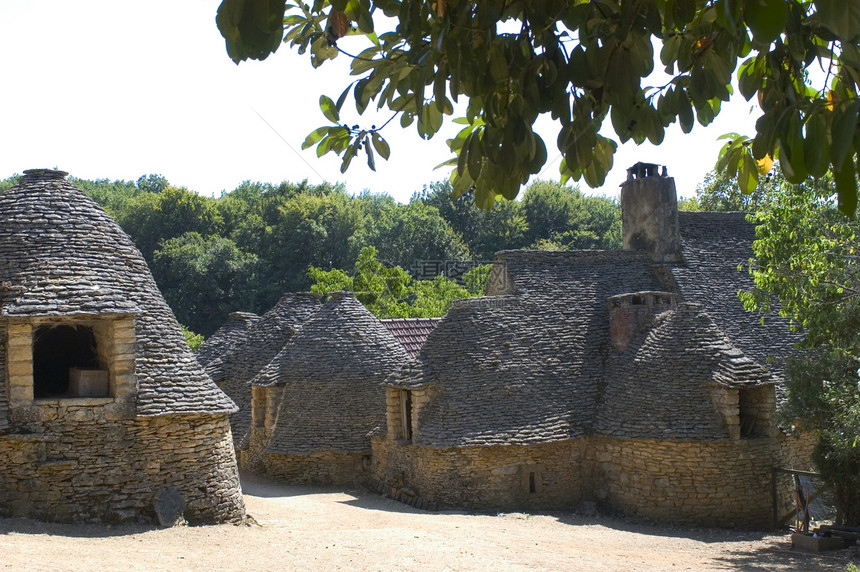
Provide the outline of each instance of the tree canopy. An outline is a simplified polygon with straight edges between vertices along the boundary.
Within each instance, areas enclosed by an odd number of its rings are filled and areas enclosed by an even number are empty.
[[[422,318],[444,316],[454,300],[483,295],[489,275],[489,265],[477,266],[464,273],[462,286],[442,273],[428,280],[417,280],[401,267],[387,265],[379,261],[377,250],[373,247],[364,247],[359,254],[352,273],[336,268],[328,271],[312,266],[308,270],[308,275],[313,281],[310,290],[320,294],[341,290],[354,292],[363,305],[379,318]]]
[[[462,96],[466,103],[461,132],[448,142],[456,157],[450,161],[455,196],[472,193],[478,206],[488,207],[499,197],[514,198],[531,176],[540,172],[547,159],[547,145],[533,129],[538,116],[549,114],[558,124],[557,148],[562,155],[561,177],[585,180],[592,187],[601,185],[612,166],[617,141],[600,131],[607,117],[618,141],[662,143],[665,128],[677,121],[686,134],[696,122],[710,124],[732,92],[731,79],[736,70],[740,93],[748,100],[755,97],[763,112],[752,138],[735,134],[724,148],[719,167],[751,192],[769,161],[780,160],[786,178],[794,184],[832,170],[842,212],[853,215],[857,200],[855,155],[860,148],[860,98],[860,3],[841,0],[340,0],[222,0],[216,19],[230,57],[237,63],[248,58],[264,59],[284,43],[309,56],[315,68],[341,54],[351,57],[351,81],[337,99],[322,95],[319,106],[330,124],[316,129],[305,139],[304,148],[316,146],[318,156],[333,151],[342,157],[342,172],[362,150],[373,169],[376,155],[388,159],[390,152],[379,125],[353,125],[341,116],[350,95],[359,116],[372,106],[392,113],[404,127],[414,123],[420,136],[430,139],[453,113]],[[658,59],[666,74],[656,86],[651,76]]]
[[[792,319],[792,327],[805,333],[802,345],[806,348],[789,364],[785,400],[781,412],[786,426],[813,433],[817,438],[813,459],[823,478],[834,489],[839,521],[860,524],[860,369],[860,338],[857,327],[860,322],[860,220],[846,218],[837,211],[831,185],[822,183],[765,188],[769,195],[755,215],[758,223],[752,266],[756,289],[740,294],[748,309],[770,312],[777,300],[780,313]]]
[[[477,274],[463,274],[492,261],[495,251],[530,247],[587,248],[620,248],[620,211],[616,202],[606,198],[584,196],[577,188],[537,180],[523,195],[541,199],[528,206],[525,200],[496,203],[490,210],[481,210],[465,197],[452,198],[450,182],[436,182],[415,193],[407,204],[397,203],[391,196],[368,192],[352,197],[339,185],[282,182],[275,184],[247,181],[217,198],[201,196],[188,189],[174,187],[160,175],[146,175],[135,182],[75,179],[71,181],[105,208],[132,238],[143,254],[161,290],[180,322],[199,334],[210,335],[225,321],[229,312],[240,310],[262,313],[272,307],[283,293],[315,288],[327,291],[354,287],[377,293],[375,274],[391,274],[403,288],[402,292],[392,286],[390,299],[371,308],[381,315],[425,316],[444,313],[453,298],[484,290]],[[16,176],[0,181],[0,193],[18,181]],[[359,298],[373,306],[372,295]],[[542,215],[553,216],[552,224]],[[540,203],[545,209],[531,208]]]

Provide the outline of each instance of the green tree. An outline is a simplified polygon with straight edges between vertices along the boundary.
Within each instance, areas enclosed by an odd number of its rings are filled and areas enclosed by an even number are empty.
[[[717,211],[739,211],[754,213],[762,206],[768,195],[768,189],[780,186],[785,181],[778,166],[768,173],[767,177],[759,181],[755,189],[749,193],[742,191],[736,180],[723,173],[712,171],[708,173],[702,183],[698,185],[695,196],[687,207],[680,210]]]
[[[440,215],[460,237],[471,252],[479,240],[481,221],[484,213],[466,196],[452,197],[453,187],[450,181],[438,181],[426,186],[422,192],[415,195],[412,200],[418,200],[437,209]]]
[[[495,204],[487,210],[479,209],[468,196],[453,197],[453,185],[448,181],[434,182],[423,190],[416,198],[427,204],[437,208],[440,214],[464,242],[475,260],[491,260],[496,251],[521,248],[528,244],[525,239],[527,225],[521,213],[521,203],[516,201],[506,201]]]
[[[163,242],[155,254],[151,265],[153,274],[165,298],[179,321],[195,331],[207,336],[211,334],[222,325],[231,311],[256,309],[253,287],[257,262],[257,256],[242,251],[229,239],[216,236],[204,237],[193,231]]]
[[[192,331],[185,326],[180,324],[181,329],[187,343],[189,347],[193,352],[197,352],[202,345],[205,340],[204,336],[196,333]]]
[[[417,262],[422,265],[419,277],[431,277],[439,272],[432,271],[432,264],[443,267],[446,262],[468,260],[469,256],[468,248],[460,237],[440,214],[437,208],[426,204],[419,200],[414,200],[405,205],[395,204],[384,210],[368,231],[365,241],[378,250],[380,259],[391,265],[413,270]]]
[[[463,284],[469,293],[471,297],[480,296],[485,295],[487,285],[493,264],[484,264],[475,267],[463,275]]]
[[[525,248],[528,244],[526,237],[528,229],[528,225],[524,216],[521,201],[503,201],[497,203],[482,213],[477,242],[472,252],[476,260],[485,261],[491,261],[497,251]]]
[[[314,265],[326,269],[350,267],[360,248],[353,237],[362,226],[363,215],[359,204],[339,188],[322,194],[310,193],[300,193],[277,200],[277,213],[264,214],[266,226],[262,231],[260,250],[261,268],[259,289],[261,297],[270,305],[274,304],[283,292],[306,290],[310,284],[306,274],[307,266]]]
[[[250,2],[243,0],[222,0],[216,20],[231,58],[237,63],[248,58],[264,59],[284,42],[309,56],[315,68],[345,52],[348,36],[353,80],[336,100],[322,95],[319,107],[330,124],[312,131],[302,146],[316,146],[319,155],[333,151],[342,157],[341,171],[362,151],[373,169],[376,155],[387,159],[391,152],[377,125],[365,126],[341,117],[347,97],[352,96],[358,115],[371,106],[392,112],[404,127],[414,123],[420,136],[428,139],[437,133],[462,96],[467,102],[462,131],[450,141],[455,195],[473,193],[477,204],[488,208],[499,196],[513,199],[531,176],[540,172],[547,159],[547,147],[533,129],[537,118],[548,113],[557,123],[562,178],[584,179],[591,187],[603,184],[618,143],[602,134],[601,127],[608,117],[619,141],[662,143],[665,128],[677,120],[684,132],[711,123],[732,92],[731,79],[736,69],[739,91],[748,100],[755,97],[764,115],[757,121],[754,140],[736,135],[724,150],[721,168],[751,192],[760,174],[756,160],[779,159],[789,182],[799,183],[808,175],[821,176],[832,167],[842,211],[853,214],[857,200],[855,154],[860,148],[858,129],[860,70],[860,4],[843,0],[542,0],[523,2],[500,0],[338,0]],[[658,59],[670,78],[659,86],[643,85]],[[826,70],[821,79],[809,70]]]
[[[621,221],[620,208],[617,203],[604,197],[590,197],[583,194],[579,189],[547,181],[536,181],[529,186],[523,196],[523,213],[527,226],[526,237],[527,243],[540,248],[551,249],[616,249],[621,247]]]
[[[774,308],[774,298],[778,301],[780,314],[791,318],[793,328],[804,332],[804,352],[789,365],[785,405],[781,412],[786,425],[814,433],[817,438],[813,459],[823,478],[835,491],[839,521],[860,524],[860,369],[860,337],[857,326],[860,318],[860,220],[846,218],[838,212],[832,183],[824,180],[817,183],[773,188],[755,216],[758,223],[752,268],[756,288],[740,294],[748,309],[766,312]]]
[[[0,193],[1,193],[17,185],[21,178],[21,175],[15,175],[10,176],[6,179],[0,181]]]
[[[387,265],[379,261],[376,249],[372,247],[363,247],[356,261],[354,273],[349,273],[341,269],[325,270],[311,265],[308,269],[308,274],[313,283],[310,290],[320,294],[341,290],[354,292],[359,301],[375,315],[380,318],[427,317],[443,316],[454,300],[459,299],[482,294],[486,281],[480,286],[481,276],[472,277],[468,279],[475,289],[481,289],[480,294],[476,294],[444,276],[439,275],[430,280],[415,280],[401,267]]]
[[[141,191],[155,193],[161,192],[169,186],[168,180],[159,174],[150,174],[139,177],[136,184]]]
[[[127,202],[122,210],[116,214],[116,220],[120,225],[132,238],[146,260],[151,264],[155,251],[163,241],[178,237],[189,232],[195,232],[203,236],[220,235],[222,221],[215,206],[216,199],[201,196],[187,189],[168,186],[162,192],[156,193],[145,192],[136,196]]]
[[[90,180],[74,178],[70,178],[70,182],[79,188],[87,195],[94,200],[116,219],[122,216],[131,201],[141,194],[140,190],[133,182],[120,180],[110,181],[106,179]]]

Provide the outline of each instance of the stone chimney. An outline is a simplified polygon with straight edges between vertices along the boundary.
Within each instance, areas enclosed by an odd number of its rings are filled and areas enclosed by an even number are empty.
[[[609,299],[610,338],[613,349],[619,352],[624,352],[633,338],[647,326],[651,324],[653,317],[662,313],[676,308],[678,304],[678,295],[668,292],[643,291],[643,292],[630,293],[614,296]]]
[[[621,186],[620,198],[622,213],[622,226],[623,248],[627,250],[645,250],[657,263],[681,262],[681,254],[676,190],[673,178],[669,177],[665,166],[662,167],[662,173],[658,174],[659,165],[639,162],[627,170],[628,178]]]

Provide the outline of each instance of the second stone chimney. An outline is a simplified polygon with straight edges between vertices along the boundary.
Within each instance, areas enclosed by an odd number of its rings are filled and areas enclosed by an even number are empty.
[[[627,170],[627,180],[621,185],[622,233],[624,250],[645,250],[657,263],[680,262],[681,256],[676,189],[673,178],[669,177],[665,166],[661,167],[663,172],[658,174],[659,165],[639,162]]]

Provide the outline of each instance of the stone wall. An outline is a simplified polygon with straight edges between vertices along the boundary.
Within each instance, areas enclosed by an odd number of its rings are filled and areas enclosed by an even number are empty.
[[[595,500],[617,512],[682,524],[729,527],[768,528],[772,519],[771,469],[776,460],[773,440],[767,438],[712,442],[634,441],[594,437],[589,455],[589,462]]]
[[[772,521],[772,467],[809,468],[809,440],[781,436],[777,437],[704,442],[629,440],[595,437],[531,446],[505,446],[438,449],[416,446],[402,440],[373,439],[374,474],[379,492],[420,507],[453,507],[477,510],[558,510],[575,508],[581,501],[596,501],[603,510],[681,524],[724,527],[769,528]],[[792,505],[793,491],[790,478],[778,478],[780,515]]]
[[[373,439],[373,476],[382,484],[379,491],[415,506],[455,507],[476,510],[553,510],[574,508],[582,499],[581,468],[585,443],[585,439],[527,446],[504,446],[433,449],[386,439]]]
[[[119,522],[133,520],[155,521],[154,498],[167,489],[175,489],[183,499],[185,517],[191,525],[242,521],[244,509],[227,415],[181,415],[106,420],[104,408],[112,399],[63,399],[50,404],[42,403],[30,410],[42,418],[37,422],[16,426],[16,432],[0,435],[0,515],[36,518],[53,521],[96,521]]]
[[[361,479],[369,477],[371,465],[371,452],[339,452],[329,451],[315,451],[308,454],[280,454],[263,451],[256,472],[267,477],[290,484],[339,485],[352,484]]]

